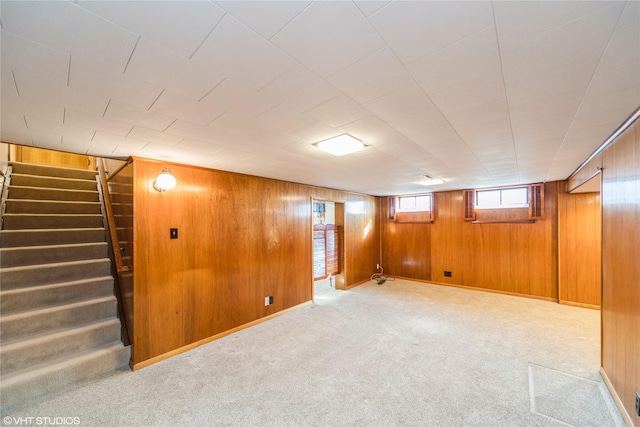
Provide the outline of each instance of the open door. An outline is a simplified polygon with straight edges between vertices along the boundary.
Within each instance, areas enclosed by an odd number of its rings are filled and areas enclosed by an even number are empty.
[[[343,262],[343,235],[344,213],[344,203],[318,200],[312,200],[313,246],[313,268],[314,294],[331,289],[344,289]]]

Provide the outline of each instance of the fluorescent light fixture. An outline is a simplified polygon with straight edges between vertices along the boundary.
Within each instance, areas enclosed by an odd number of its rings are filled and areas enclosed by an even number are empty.
[[[320,149],[336,156],[340,156],[362,150],[366,145],[361,141],[347,134],[343,134],[338,136],[312,144]]]
[[[440,178],[435,178],[429,175],[424,175],[421,180],[418,181],[418,183],[425,186],[438,185],[444,183],[444,180]]]

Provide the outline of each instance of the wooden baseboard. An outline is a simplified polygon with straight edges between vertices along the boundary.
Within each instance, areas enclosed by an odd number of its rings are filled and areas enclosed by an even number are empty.
[[[312,304],[312,300],[307,302],[291,307],[237,327],[198,341],[146,360],[135,364],[130,361],[130,366],[133,371],[138,370],[174,356],[219,339],[244,329],[254,326],[300,308]]]
[[[582,303],[570,301],[562,300],[558,300],[559,304],[578,307],[590,309],[599,310],[601,309],[601,306],[599,305]]]
[[[599,372],[617,407],[627,427],[635,427],[630,416],[627,412],[613,385],[609,379],[603,367],[601,367]]]
[[[363,284],[368,282],[371,279],[366,279],[352,284],[346,287],[345,286],[345,290],[347,290]]]
[[[508,295],[528,298],[541,300],[558,303],[558,299],[556,298],[546,297],[528,294],[525,294],[512,292],[496,290],[484,288],[447,283],[433,281],[420,279],[409,278],[398,276],[393,276],[389,275],[388,277],[393,277],[397,279],[405,280],[424,283],[437,285],[442,286],[454,287],[463,289]]]

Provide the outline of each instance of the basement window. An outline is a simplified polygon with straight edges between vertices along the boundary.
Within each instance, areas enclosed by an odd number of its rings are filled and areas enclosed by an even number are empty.
[[[389,198],[389,219],[393,220],[397,222],[416,223],[433,222],[433,199],[431,194],[419,194],[421,195],[398,196]]]
[[[475,209],[489,209],[512,208],[525,208],[529,207],[528,192],[528,187],[516,187],[487,190],[476,190]]]
[[[396,212],[425,212],[431,210],[431,195],[417,195],[413,196],[401,196],[396,199],[397,203]]]

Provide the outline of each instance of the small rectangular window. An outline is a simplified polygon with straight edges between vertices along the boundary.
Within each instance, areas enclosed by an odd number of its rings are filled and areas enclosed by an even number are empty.
[[[431,210],[431,195],[420,195],[418,196],[401,196],[397,198],[397,212],[425,212]]]
[[[486,190],[476,190],[476,203],[475,207],[479,209],[514,208],[528,207],[528,187],[514,187],[509,188]]]

